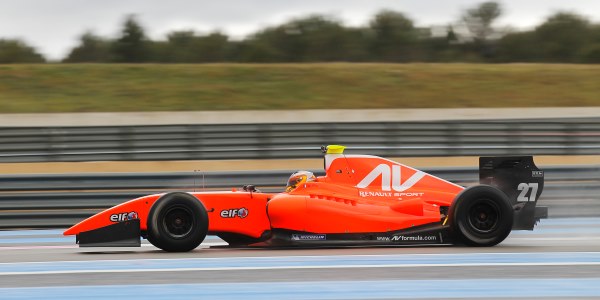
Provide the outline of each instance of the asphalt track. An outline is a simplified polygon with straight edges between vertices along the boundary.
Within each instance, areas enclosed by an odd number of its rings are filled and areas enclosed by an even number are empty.
[[[215,237],[208,237],[200,249],[187,253],[165,253],[146,243],[140,248],[77,248],[72,237],[63,237],[60,230],[38,230],[0,231],[0,299],[104,299],[114,297],[125,299],[225,299],[233,298],[254,299],[430,299],[474,298],[501,299],[509,298],[600,299],[600,218],[545,219],[533,232],[513,232],[506,241],[496,247],[480,248],[439,246],[427,247],[332,248],[314,249],[234,249],[219,247],[225,243]]]

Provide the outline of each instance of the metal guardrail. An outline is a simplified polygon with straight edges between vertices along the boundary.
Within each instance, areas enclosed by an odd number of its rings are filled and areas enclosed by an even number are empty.
[[[191,160],[234,159],[315,158],[320,156],[318,149],[321,145],[340,144],[349,146],[350,152],[357,149],[362,153],[391,157],[395,156],[518,155],[551,155],[600,154],[600,120],[557,120],[542,121],[504,120],[500,121],[389,122],[355,123],[262,124],[126,126],[80,127],[30,127],[24,128],[0,127],[0,162],[81,161],[148,160]]]
[[[67,227],[101,210],[140,196],[152,193],[177,190],[188,190],[217,189],[226,190],[232,187],[240,187],[245,184],[253,184],[263,191],[281,191],[291,171],[243,171],[245,172],[175,173],[143,173],[43,175],[0,175],[0,228],[22,228]],[[560,167],[544,168],[546,182],[540,205],[550,206],[549,217],[575,216],[600,216],[600,165],[592,167]],[[462,185],[470,185],[478,183],[478,170],[470,168],[430,169],[424,171]]]

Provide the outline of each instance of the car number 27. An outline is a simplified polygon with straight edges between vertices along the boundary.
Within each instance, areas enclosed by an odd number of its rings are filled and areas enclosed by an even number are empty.
[[[518,186],[518,190],[521,191],[517,199],[518,202],[524,202],[535,201],[537,192],[538,190],[538,183],[520,183]]]

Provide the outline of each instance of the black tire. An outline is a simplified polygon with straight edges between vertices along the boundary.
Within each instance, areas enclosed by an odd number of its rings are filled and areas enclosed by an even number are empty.
[[[208,215],[204,206],[197,198],[190,194],[181,192],[173,192],[161,196],[152,206],[149,213],[147,223],[147,236],[148,241],[158,248],[171,252],[183,252],[190,251],[199,246],[206,236],[208,231]]]
[[[510,233],[512,229],[514,212],[510,203],[506,195],[501,191],[494,187],[486,185],[478,185],[463,190],[457,197],[450,209],[451,228],[455,235],[465,244],[471,246],[493,246],[503,241]]]

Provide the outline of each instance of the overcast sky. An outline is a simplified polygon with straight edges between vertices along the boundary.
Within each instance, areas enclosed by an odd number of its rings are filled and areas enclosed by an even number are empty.
[[[200,32],[207,32],[217,29],[235,37],[242,37],[264,26],[278,24],[292,18],[314,13],[331,15],[341,20],[348,25],[364,25],[378,11],[385,8],[403,12],[415,21],[418,26],[443,25],[456,21],[464,10],[484,1],[466,0],[265,0],[252,1],[230,0],[69,0],[0,0],[0,38],[19,38],[24,40],[50,59],[61,59],[78,43],[78,38],[83,32],[90,30],[99,35],[113,37],[117,35],[125,16],[129,14],[136,14],[139,20],[153,39],[164,39],[166,33],[174,30],[191,29]],[[499,27],[509,25],[520,28],[530,28],[542,22],[546,17],[559,10],[577,12],[598,23],[600,19],[600,0],[501,0],[505,12],[498,22]]]

